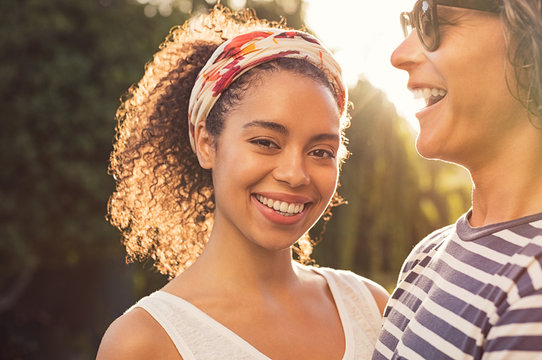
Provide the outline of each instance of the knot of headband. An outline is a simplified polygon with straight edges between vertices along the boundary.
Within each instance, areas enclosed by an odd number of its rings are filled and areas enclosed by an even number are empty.
[[[244,73],[260,64],[279,58],[292,58],[303,59],[317,66],[323,65],[334,79],[339,92],[337,101],[342,112],[344,110],[346,99],[346,90],[340,67],[330,52],[315,38],[307,33],[291,30],[269,29],[264,29],[237,36],[223,43],[217,48],[198,75],[190,96],[188,113],[190,142],[193,150],[195,150],[194,137],[195,126],[206,119],[222,92],[227,89],[234,80]]]

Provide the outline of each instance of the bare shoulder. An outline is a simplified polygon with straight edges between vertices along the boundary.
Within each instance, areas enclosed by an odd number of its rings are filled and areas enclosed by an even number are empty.
[[[389,294],[386,289],[379,284],[371,280],[347,270],[339,270],[327,268],[327,270],[322,269],[322,270],[336,274],[342,277],[345,277],[364,284],[368,288],[372,295],[379,309],[381,314],[383,314],[388,300],[389,298]],[[308,271],[314,278],[314,270]],[[328,283],[320,277],[320,281],[323,281],[324,285]]]
[[[389,294],[387,290],[379,284],[373,281],[366,278],[362,278],[363,283],[365,284],[372,294],[382,315],[383,314],[387,303],[389,298]]]
[[[118,318],[109,326],[102,339],[97,356],[97,360],[122,359],[152,359],[156,358],[165,359],[182,359],[166,332],[154,319],[151,315],[141,308],[135,308]]]

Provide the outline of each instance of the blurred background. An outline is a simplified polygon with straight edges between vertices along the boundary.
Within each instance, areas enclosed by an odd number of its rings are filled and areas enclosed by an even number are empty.
[[[105,221],[106,203],[115,183],[106,170],[115,127],[114,115],[121,95],[142,76],[144,68],[172,26],[183,23],[190,15],[205,11],[217,1],[209,0],[1,0],[0,6],[0,359],[93,359],[102,336],[108,325],[139,298],[161,287],[168,279],[154,271],[151,263],[126,264],[119,232]],[[369,81],[376,72],[367,67],[349,79],[352,103],[352,125],[348,132],[352,155],[343,168],[340,192],[350,203],[336,210],[322,241],[315,249],[314,257],[318,265],[349,269],[378,281],[391,291],[404,258],[418,241],[433,230],[452,222],[469,208],[470,186],[465,172],[458,167],[421,159],[414,150],[415,124],[397,111],[386,93]],[[331,16],[350,11],[343,1],[326,1],[319,18],[309,17],[322,2],[317,0],[225,0],[221,3],[232,8],[252,7],[260,17],[274,19],[286,18],[288,25],[299,28],[304,25],[327,41],[326,31],[337,18],[326,20],[325,11]],[[387,31],[400,33],[399,27]],[[342,62],[350,57],[342,54]]]

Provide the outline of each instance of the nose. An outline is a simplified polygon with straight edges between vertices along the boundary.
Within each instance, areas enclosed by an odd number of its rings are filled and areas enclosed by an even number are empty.
[[[289,151],[283,153],[277,160],[277,162],[272,174],[274,179],[279,182],[286,184],[293,188],[309,184],[310,182],[310,177],[307,169],[307,165],[302,152],[294,151]]]
[[[421,62],[424,56],[424,51],[420,41],[417,36],[416,30],[413,30],[402,42],[393,52],[390,60],[392,65],[397,68],[403,70],[408,71],[415,65]]]

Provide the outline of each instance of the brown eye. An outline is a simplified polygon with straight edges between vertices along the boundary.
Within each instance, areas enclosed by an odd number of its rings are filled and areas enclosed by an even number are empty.
[[[326,150],[322,149],[318,149],[310,152],[309,155],[314,156],[320,158],[335,158],[335,154],[331,151]]]
[[[268,139],[254,139],[249,142],[260,147],[273,149],[277,149],[280,147],[272,141]]]

